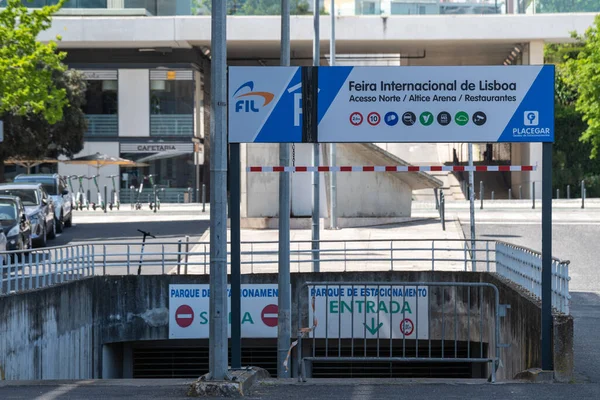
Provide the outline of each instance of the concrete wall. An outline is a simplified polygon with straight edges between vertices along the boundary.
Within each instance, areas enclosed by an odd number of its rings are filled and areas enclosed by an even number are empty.
[[[209,277],[200,275],[188,276],[165,275],[157,276],[95,277],[38,291],[34,291],[0,298],[0,377],[11,380],[42,379],[83,379],[116,377],[113,370],[127,355],[111,353],[104,345],[124,342],[168,339],[168,285],[174,283],[209,283]],[[418,271],[409,272],[389,271],[373,273],[369,272],[306,274],[292,274],[292,332],[298,327],[298,292],[306,281],[316,282],[323,281],[345,283],[367,281],[387,283],[396,282],[488,282],[497,286],[500,293],[500,303],[510,304],[507,317],[501,320],[501,342],[512,345],[501,350],[502,367],[498,371],[498,379],[510,379],[523,370],[540,366],[540,337],[539,322],[541,318],[539,305],[510,285],[487,273],[438,272]],[[465,306],[467,295],[464,291],[447,291],[441,296],[432,297],[431,338],[439,339],[441,329],[439,315],[442,303],[449,311],[457,298],[459,320],[462,324],[457,337],[461,340],[468,338],[464,323],[467,311],[475,318],[482,312],[485,318],[492,317],[494,310],[489,292],[484,293],[482,309],[471,290],[471,309]],[[572,373],[573,319],[567,316],[555,318],[555,363],[563,380],[569,379]],[[277,283],[277,274],[242,275],[242,283]],[[301,299],[301,326],[307,326],[308,297],[304,294]],[[485,321],[483,335],[484,341],[493,343],[491,325]],[[453,321],[446,319],[445,326],[448,339],[454,339]],[[480,339],[476,324],[471,323],[470,339],[475,341]]]
[[[112,181],[106,176],[119,174],[119,167],[114,165],[105,166],[98,169],[94,166],[58,163],[58,173],[64,176],[79,175],[91,176],[99,174],[98,183],[102,196],[104,196],[104,185],[107,185],[108,195],[110,198],[112,187]],[[85,141],[83,150],[74,156],[75,158],[93,154],[97,152],[111,156],[119,156],[119,146],[118,142],[95,142]],[[83,179],[84,191],[90,190],[90,201],[96,203],[98,202],[96,187],[92,180]],[[77,192],[79,188],[79,184],[77,180],[72,180],[73,191]]]

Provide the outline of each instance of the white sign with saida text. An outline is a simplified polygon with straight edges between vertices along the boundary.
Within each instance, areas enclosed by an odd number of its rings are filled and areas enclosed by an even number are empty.
[[[171,284],[169,288],[169,339],[209,338],[209,308],[210,290],[208,284]],[[241,336],[247,338],[277,338],[278,298],[278,284],[246,284],[241,286]],[[231,289],[228,285],[228,307],[229,313],[228,317],[229,323],[228,335],[231,336]]]
[[[428,287],[404,286],[385,286],[381,285],[328,287],[319,285],[309,287],[309,300],[315,295],[315,312],[318,325],[314,332],[315,338],[378,338],[409,339],[429,339],[429,329]],[[312,324],[313,312],[310,307],[310,320]]]

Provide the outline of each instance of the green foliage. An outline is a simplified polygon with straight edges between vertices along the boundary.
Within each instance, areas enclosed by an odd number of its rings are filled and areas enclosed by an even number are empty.
[[[64,71],[66,67],[61,63],[66,54],[57,51],[57,44],[53,41],[46,44],[37,41],[38,34],[50,27],[52,15],[61,8],[66,0],[60,0],[56,5],[48,6],[38,10],[30,10],[22,4],[20,0],[8,0],[5,9],[0,12],[0,114],[9,113],[20,116],[35,114],[42,115],[44,119],[50,123],[55,123],[62,119],[62,111],[68,101],[65,89],[56,87],[53,77],[54,73]]]
[[[87,129],[87,121],[81,107],[85,104],[87,84],[85,78],[81,72],[73,70],[55,71],[52,77],[53,84],[59,89],[65,93],[67,102],[60,111],[63,119],[51,125],[42,114],[34,114],[20,115],[9,113],[2,116],[5,124],[5,140],[0,147],[0,160],[9,157],[28,159],[38,159],[47,157],[56,158],[60,155],[71,156],[81,151],[83,147],[83,136]]]
[[[600,2],[597,0],[538,0],[536,6],[536,13],[558,13],[581,12],[596,12],[600,11]]]
[[[227,15],[281,15],[281,0],[227,0]],[[293,15],[309,15],[313,14],[309,10],[309,3],[305,0],[290,0],[290,13]],[[212,0],[194,0],[193,7],[193,14],[210,15],[212,7]]]
[[[600,147],[600,35],[599,31],[600,27],[600,16],[597,16],[594,24],[585,32],[583,36],[575,35],[581,46],[580,50],[576,58],[570,58],[566,61],[564,71],[564,81],[577,91],[577,99],[575,102],[575,109],[583,115],[583,120],[588,124],[580,139],[591,144],[592,148],[591,158],[596,158]]]

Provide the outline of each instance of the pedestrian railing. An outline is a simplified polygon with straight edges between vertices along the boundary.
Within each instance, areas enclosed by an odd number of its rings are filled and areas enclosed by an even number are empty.
[[[500,347],[508,347],[500,342],[500,318],[505,316],[507,307],[499,304],[499,293],[497,287],[490,283],[414,282],[319,282],[304,284],[297,295],[299,329],[297,344],[298,380],[307,382],[306,361],[312,365],[312,376],[318,375],[318,363],[347,365],[357,363],[362,366],[369,363],[450,363],[455,365],[469,363],[481,363],[490,365],[487,371],[480,372],[492,382],[496,381],[496,371],[500,364]]]
[[[508,243],[498,242],[496,245],[496,272],[507,279],[519,285],[537,298],[541,300],[542,284],[542,263],[541,254],[530,249]],[[571,297],[569,293],[569,283],[570,279],[569,272],[569,261],[562,261],[553,257],[552,264],[552,306],[558,311],[565,314],[569,314],[569,304]]]
[[[313,272],[313,261],[318,260],[321,272],[428,270],[487,272],[495,272],[530,291],[535,296],[541,296],[541,254],[529,249],[490,240],[436,239],[374,239],[370,240],[321,240],[319,250],[312,249],[312,240],[297,240],[290,243],[290,266],[292,272]],[[149,240],[144,244],[137,242],[97,242],[32,250],[28,255],[17,252],[7,252],[3,254],[6,264],[1,268],[0,281],[0,295],[25,290],[35,289],[92,275],[167,274],[208,274],[210,269],[210,243],[193,243],[187,238],[173,241]],[[277,272],[279,259],[278,241],[253,241],[241,243],[241,272],[247,274]],[[561,312],[568,313],[569,294],[568,289],[568,261],[553,260],[553,306]]]

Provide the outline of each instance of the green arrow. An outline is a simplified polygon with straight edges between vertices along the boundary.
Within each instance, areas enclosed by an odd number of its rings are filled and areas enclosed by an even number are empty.
[[[371,327],[370,327],[365,323],[363,323],[368,331],[374,336],[383,325],[383,323],[379,323],[379,325],[375,326],[375,318],[372,318],[371,321]]]

